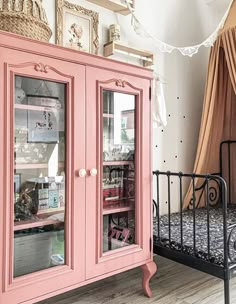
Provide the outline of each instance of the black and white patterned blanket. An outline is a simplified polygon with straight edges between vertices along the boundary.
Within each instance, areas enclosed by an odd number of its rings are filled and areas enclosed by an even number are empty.
[[[170,227],[171,237],[169,241],[169,227],[168,216],[164,215],[160,217],[160,235],[158,238],[157,222],[157,218],[154,218],[154,244],[158,243],[162,246],[170,248],[170,245],[172,250],[182,251],[186,254],[195,256],[199,258],[215,264],[222,265],[224,264],[224,249],[223,210],[222,208],[210,209],[209,217],[210,245],[210,254],[208,254],[207,221],[207,209],[203,208],[195,210],[195,253],[194,251],[193,224],[194,222],[193,211],[189,210],[183,211],[183,245],[181,248],[180,213],[175,213],[171,214],[171,223]],[[232,234],[229,244],[231,258],[236,260],[236,228]],[[228,226],[236,223],[236,208],[228,208],[227,219],[227,224]],[[228,228],[227,234],[229,235],[230,231]]]

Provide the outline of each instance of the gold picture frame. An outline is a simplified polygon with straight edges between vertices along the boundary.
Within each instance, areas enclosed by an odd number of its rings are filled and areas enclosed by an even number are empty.
[[[98,32],[99,14],[98,13],[75,4],[73,4],[65,0],[56,0],[56,43],[59,45],[91,53],[98,54],[99,41]]]

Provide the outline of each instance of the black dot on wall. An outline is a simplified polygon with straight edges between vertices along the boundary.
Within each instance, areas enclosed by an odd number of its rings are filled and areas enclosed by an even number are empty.
[[[179,99],[179,97],[176,98]]]
[[[168,204],[167,200],[165,203]]]
[[[164,132],[163,128],[161,131],[162,132]]]
[[[174,157],[177,158],[177,155]]]
[[[168,116],[171,117],[170,113]]]
[[[159,145],[154,146],[157,148],[158,146]]]
[[[183,118],[186,118],[184,115]]]
[[[173,184],[173,181],[171,181],[171,184]]]
[[[166,162],[164,159],[164,164]]]
[[[180,144],[181,143],[184,141],[180,140]]]

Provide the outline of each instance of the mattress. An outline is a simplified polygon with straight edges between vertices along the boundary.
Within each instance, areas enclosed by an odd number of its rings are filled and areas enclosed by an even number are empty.
[[[183,244],[181,247],[181,231],[180,226],[181,218],[180,213],[173,213],[170,217],[170,227],[171,237],[169,240],[169,222],[168,215],[161,216],[159,221],[160,227],[160,234],[158,237],[158,229],[157,227],[158,219],[154,217],[154,249],[156,244],[157,245],[190,255],[221,266],[224,266],[224,242],[223,219],[223,208],[211,208],[209,211],[210,250],[208,255],[207,218],[207,209],[203,208],[195,209],[195,251],[194,248],[194,231],[193,227],[194,221],[194,214],[192,210],[187,210],[182,212],[183,224]],[[229,255],[230,253],[229,263],[236,262],[236,227],[232,232],[230,236],[231,229],[227,229],[227,238],[229,238]],[[227,209],[227,226],[234,224],[236,224],[236,207]]]

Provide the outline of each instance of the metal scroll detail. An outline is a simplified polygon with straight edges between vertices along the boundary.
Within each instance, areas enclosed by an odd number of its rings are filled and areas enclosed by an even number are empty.
[[[190,206],[193,206],[193,202],[195,203],[195,207],[197,208],[202,205],[202,201],[204,206],[208,203],[210,207],[216,207],[220,204],[221,200],[220,193],[221,193],[220,188],[220,183],[218,179],[210,178],[206,178],[201,184],[200,186],[194,188],[192,197],[190,201]]]

